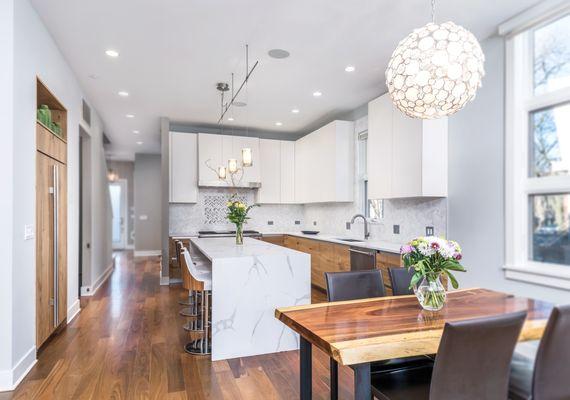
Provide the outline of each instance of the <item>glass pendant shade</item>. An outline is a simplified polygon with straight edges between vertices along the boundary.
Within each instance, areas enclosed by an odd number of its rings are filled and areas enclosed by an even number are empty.
[[[245,167],[251,167],[253,164],[252,153],[252,149],[250,148],[243,148],[242,151],[242,165]]]
[[[238,164],[237,159],[229,159],[228,162],[228,171],[231,173],[236,173],[238,169]]]
[[[219,179],[223,179],[222,180],[226,179],[226,168],[227,167],[222,166],[218,167],[218,171],[217,171]]]
[[[476,38],[472,33],[452,22],[446,22],[441,25],[430,23],[414,31],[401,41],[393,53],[386,71],[386,84],[393,102],[400,111],[413,118],[426,119],[439,118],[453,114],[461,109],[470,101],[474,99],[484,74],[484,55]]]

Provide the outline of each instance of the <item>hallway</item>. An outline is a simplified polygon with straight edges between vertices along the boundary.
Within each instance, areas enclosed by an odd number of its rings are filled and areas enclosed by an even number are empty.
[[[116,267],[110,278],[93,297],[82,297],[82,310],[76,318],[39,353],[37,363],[15,392],[0,393],[0,400],[17,399],[255,399],[294,399],[299,397],[298,352],[289,352],[216,362],[186,354],[182,349],[188,338],[182,327],[183,318],[178,315],[178,299],[185,295],[180,287],[160,286],[158,282],[159,260],[155,257],[133,257],[132,252],[117,252]],[[319,351],[315,351],[313,365],[314,399],[329,399],[328,380],[328,359]],[[339,370],[340,398],[347,399],[352,398],[352,372],[347,367]]]

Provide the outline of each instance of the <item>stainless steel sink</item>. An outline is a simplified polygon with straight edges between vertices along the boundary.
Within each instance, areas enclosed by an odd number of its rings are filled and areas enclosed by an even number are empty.
[[[362,242],[364,241],[359,239],[345,238],[335,238],[335,240],[343,241],[348,242]]]

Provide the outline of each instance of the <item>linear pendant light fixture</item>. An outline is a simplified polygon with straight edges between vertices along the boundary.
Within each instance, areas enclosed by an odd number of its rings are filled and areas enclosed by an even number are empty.
[[[386,82],[392,101],[400,111],[413,118],[424,119],[435,119],[453,114],[461,109],[470,101],[474,99],[484,74],[484,55],[478,42],[474,35],[464,28],[449,21],[439,25],[435,23],[435,0],[431,0],[432,22],[415,30],[400,42],[392,55],[385,74]]]

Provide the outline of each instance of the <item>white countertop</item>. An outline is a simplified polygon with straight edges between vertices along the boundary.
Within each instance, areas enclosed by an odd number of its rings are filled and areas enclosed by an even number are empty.
[[[265,242],[251,238],[245,237],[243,245],[237,245],[235,242],[235,237],[205,238],[198,238],[190,238],[193,245],[211,261],[218,259],[237,258],[270,255],[281,255],[296,254],[300,253],[295,250]]]
[[[353,242],[353,241],[348,242],[337,239],[342,238],[349,238],[348,236],[324,234],[320,233],[315,235],[310,235],[299,232],[287,232],[285,233],[264,233],[264,236],[278,235],[281,234],[305,238],[352,246],[394,253],[400,253],[400,248],[403,244],[372,240],[365,240]]]

